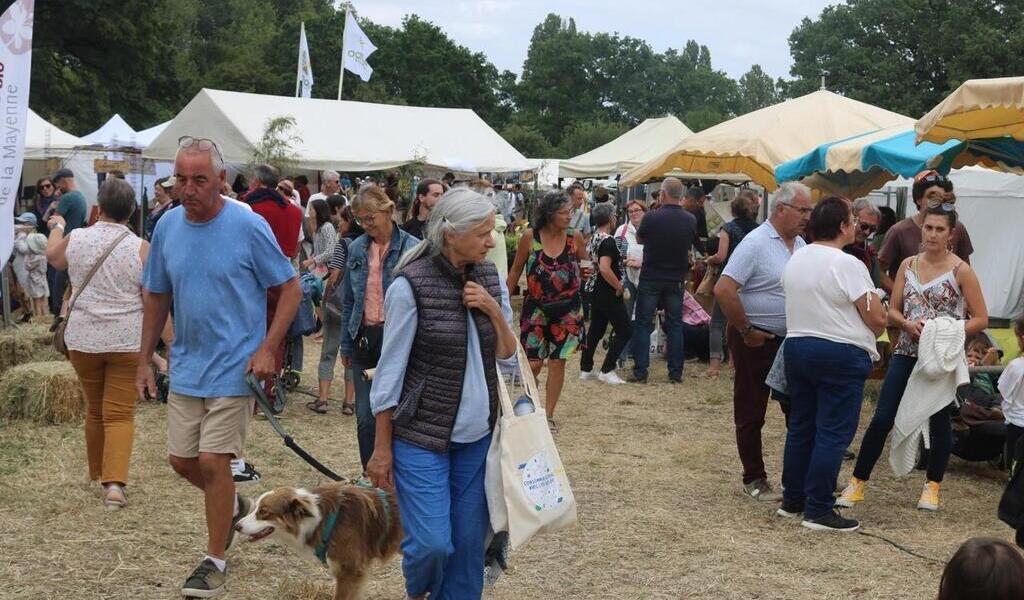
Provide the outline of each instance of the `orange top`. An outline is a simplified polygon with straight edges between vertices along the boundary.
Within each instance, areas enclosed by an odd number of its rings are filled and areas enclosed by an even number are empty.
[[[390,244],[381,247],[376,241],[371,241],[369,252],[367,282],[364,302],[363,325],[376,325],[384,322],[384,295],[382,271],[383,267],[383,258],[389,248]]]

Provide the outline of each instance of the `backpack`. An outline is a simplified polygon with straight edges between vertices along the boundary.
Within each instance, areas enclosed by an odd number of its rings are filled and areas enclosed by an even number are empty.
[[[302,292],[302,297],[298,309],[287,334],[288,338],[311,335],[317,330],[317,319],[314,308],[314,295],[322,284],[314,274],[308,272],[301,274],[299,282]]]

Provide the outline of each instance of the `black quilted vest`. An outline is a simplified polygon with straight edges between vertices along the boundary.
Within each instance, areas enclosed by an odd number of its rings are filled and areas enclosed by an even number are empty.
[[[417,328],[407,366],[401,395],[393,416],[393,436],[426,449],[439,452],[447,450],[461,399],[467,359],[467,312],[462,301],[464,276],[484,287],[501,304],[501,294],[497,270],[491,262],[470,265],[465,272],[456,269],[444,256],[421,257],[405,267],[400,274],[411,284],[417,307]],[[497,414],[497,375],[495,364],[497,334],[489,318],[477,309],[472,314],[479,336],[490,409],[489,425],[493,428]]]

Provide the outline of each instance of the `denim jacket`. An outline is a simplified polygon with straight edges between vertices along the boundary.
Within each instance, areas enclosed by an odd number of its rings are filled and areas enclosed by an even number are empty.
[[[371,239],[367,234],[363,234],[349,245],[345,274],[341,285],[343,301],[341,314],[342,332],[340,347],[340,356],[351,357],[363,318],[365,295],[368,276],[368,255]],[[393,228],[390,246],[383,259],[382,272],[382,282],[385,295],[395,276],[393,272],[401,256],[418,244],[419,240],[402,230],[395,224]]]

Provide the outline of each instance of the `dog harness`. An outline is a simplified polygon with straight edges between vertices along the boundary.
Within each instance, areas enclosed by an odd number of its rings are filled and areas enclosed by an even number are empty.
[[[314,548],[315,555],[323,565],[327,568],[327,549],[339,516],[341,512],[339,507],[329,513],[325,519],[319,542]],[[391,527],[391,509],[386,492],[382,489],[374,487],[364,480],[360,480],[351,483],[362,488],[375,490],[380,500],[384,510],[385,522],[385,528],[378,542],[379,547],[383,546]]]

